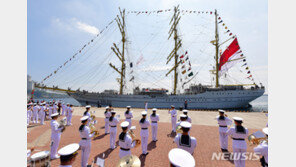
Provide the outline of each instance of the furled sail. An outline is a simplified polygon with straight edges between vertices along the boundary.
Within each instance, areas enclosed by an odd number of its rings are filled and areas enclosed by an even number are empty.
[[[238,43],[237,38],[235,38],[232,42],[225,50],[220,57],[219,62],[219,76],[223,75],[226,72],[237,63],[243,60],[244,57],[243,56],[241,53],[239,44]]]

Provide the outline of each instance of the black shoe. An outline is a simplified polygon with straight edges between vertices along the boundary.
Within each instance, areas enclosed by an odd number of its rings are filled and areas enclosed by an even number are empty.
[[[150,153],[148,152],[144,155],[148,155]]]

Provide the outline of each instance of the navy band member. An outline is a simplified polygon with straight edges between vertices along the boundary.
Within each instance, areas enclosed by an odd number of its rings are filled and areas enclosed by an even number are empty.
[[[177,144],[178,148],[188,151],[191,154],[193,154],[195,149],[197,145],[197,142],[195,138],[190,136],[189,136],[188,132],[189,133],[191,126],[191,124],[189,122],[185,121],[180,124],[183,132],[182,134],[179,134],[175,137],[174,142]]]
[[[156,142],[157,140],[158,123],[159,119],[159,114],[156,114],[157,109],[155,108],[153,108],[152,111],[153,112],[150,116],[151,124],[152,137],[152,141]]]
[[[133,114],[131,113],[134,113],[130,110],[131,108],[131,106],[127,106],[127,111],[125,113],[125,119],[126,117],[125,121],[129,122],[129,127],[127,128],[130,128],[132,124],[131,118],[132,119],[133,118]]]
[[[219,129],[220,145],[222,152],[228,152],[228,137],[227,133],[226,133],[228,129],[228,125],[231,125],[232,124],[232,120],[225,116],[225,111],[223,110],[219,110],[219,114],[216,118],[217,122],[218,120]]]
[[[142,119],[139,121],[141,128],[140,134],[141,138],[142,154],[145,155],[149,154],[149,152],[147,152],[147,148],[148,142],[149,132],[148,127],[150,126],[150,122],[149,121],[146,117],[148,112],[144,111],[140,114],[142,114]]]
[[[187,120],[185,121],[189,121],[187,122],[192,123],[192,119],[188,116],[188,110],[183,110],[183,114],[187,116]]]
[[[246,153],[247,145],[245,140],[248,136],[248,129],[242,126],[243,120],[242,118],[238,117],[233,117],[233,118],[235,125],[235,126],[230,128],[226,133],[230,136],[231,136],[233,140],[232,143],[234,156],[236,157],[234,160],[235,167],[244,167],[245,165],[245,157],[241,155]]]
[[[91,134],[90,129],[87,125],[87,124],[89,120],[89,116],[84,116],[80,119],[82,123],[83,124],[79,127],[80,137],[81,139],[79,144],[81,148],[82,152],[81,159],[81,167],[87,167],[88,163],[88,161],[91,149],[91,139],[94,135],[94,133]]]
[[[111,116],[111,114],[109,106],[107,106],[105,112],[104,111],[105,119],[105,135],[109,134],[109,119]]]
[[[131,150],[129,150],[135,146],[135,141],[132,141],[132,140],[131,136],[126,132],[128,132],[129,122],[125,121],[121,123],[122,132],[119,136],[119,147],[120,145],[119,157],[121,158],[127,155],[131,155]]]
[[[115,149],[116,148],[115,143],[117,131],[117,124],[119,123],[119,119],[116,117],[115,116],[116,113],[113,109],[111,112],[111,117],[109,118],[110,134],[110,147],[111,149]]]
[[[55,113],[51,115],[52,120],[51,121],[50,126],[51,124],[51,159],[56,159],[60,157],[57,155],[57,151],[59,144],[61,136],[61,134],[64,129],[64,127],[60,127],[59,129],[59,123],[57,121],[58,117],[58,113]]]
[[[60,166],[58,167],[72,167],[72,163],[73,164],[75,160],[77,155],[78,155],[79,144],[75,143],[71,144],[70,144],[60,149],[58,152],[60,155]]]
[[[168,111],[169,114],[171,114],[171,118],[172,128],[172,132],[176,132],[176,128],[177,116],[177,111],[176,111],[174,106],[172,104],[171,106],[171,110]]]
[[[194,158],[191,154],[184,150],[178,148],[174,148],[169,152],[168,156],[170,163],[170,167],[195,167],[195,162]]]
[[[260,155],[262,155],[262,158],[260,160],[262,167],[268,167],[268,140],[267,142],[268,138],[268,128],[266,127],[267,128],[263,128],[263,130],[262,130],[265,134],[267,138],[267,140],[265,140],[258,145],[258,146],[254,148],[254,152]]]

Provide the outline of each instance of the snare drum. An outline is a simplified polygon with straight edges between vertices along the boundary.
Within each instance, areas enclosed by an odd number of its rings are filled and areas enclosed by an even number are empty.
[[[31,163],[30,167],[50,167],[50,152],[48,151],[41,151],[43,152],[39,152],[32,155],[30,161],[31,162],[30,165]]]

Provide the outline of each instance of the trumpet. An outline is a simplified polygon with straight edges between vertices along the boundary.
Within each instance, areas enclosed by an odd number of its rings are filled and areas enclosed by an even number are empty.
[[[135,141],[135,145],[134,148],[138,147],[141,143],[141,140],[137,138],[136,137],[133,131],[133,130],[137,128],[134,126],[132,126],[128,131],[128,133],[131,137],[133,142],[134,141]]]
[[[64,128],[60,131],[63,132],[66,128],[66,119],[68,118],[65,117],[59,121],[59,128]]]
[[[179,133],[183,133],[181,126],[180,125],[176,127],[176,133],[178,134]]]
[[[99,133],[100,132],[96,129],[95,124],[97,124],[97,123],[96,119],[95,121],[91,121],[89,125],[89,126],[91,133],[95,133],[94,136],[94,138],[98,137]]]
[[[268,142],[268,139],[265,135],[265,134],[260,131],[256,131],[258,132],[255,132],[252,134],[248,136],[248,140],[250,143],[250,145],[258,145],[265,141],[266,142]]]

